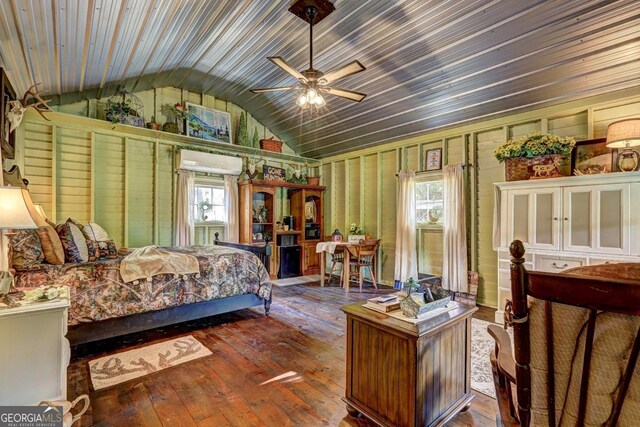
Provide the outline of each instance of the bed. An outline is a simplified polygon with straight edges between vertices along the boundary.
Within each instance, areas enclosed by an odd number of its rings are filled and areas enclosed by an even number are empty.
[[[66,285],[71,288],[71,306],[69,312],[69,330],[67,337],[72,345],[84,344],[90,342],[259,305],[263,305],[268,316],[271,302],[271,284],[268,271],[270,246],[259,246],[236,244],[219,241],[216,234],[215,245],[165,248],[169,251],[196,256],[200,271],[198,275],[157,275],[151,281],[145,280],[123,283],[120,273],[120,264],[127,252],[115,259],[75,264],[52,265],[44,263],[16,272],[16,287],[34,287],[47,284]]]

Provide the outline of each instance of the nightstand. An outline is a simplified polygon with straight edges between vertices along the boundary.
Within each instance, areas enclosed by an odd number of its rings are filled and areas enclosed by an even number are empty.
[[[67,380],[66,370],[69,363],[70,355],[69,341],[66,339],[69,302],[69,287],[64,287],[63,295],[51,301],[31,303],[20,301],[20,306],[11,308],[0,306],[0,405],[27,405],[36,404],[43,400],[66,400]]]

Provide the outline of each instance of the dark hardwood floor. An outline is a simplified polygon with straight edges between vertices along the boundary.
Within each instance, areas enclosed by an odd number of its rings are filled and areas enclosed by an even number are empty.
[[[265,317],[261,309],[256,308],[159,329],[76,349],[68,371],[69,399],[88,392],[92,407],[77,425],[118,426],[332,426],[369,426],[366,420],[349,417],[342,401],[345,383],[345,317],[339,308],[349,302],[361,300],[390,290],[374,290],[368,287],[361,294],[355,290],[348,294],[336,287],[320,288],[317,284],[275,288],[270,317]],[[212,351],[212,355],[98,391],[91,389],[87,362],[98,357],[190,333]],[[454,426],[495,426],[496,400],[476,392],[471,409],[456,416],[448,425]],[[493,310],[485,309],[478,312],[482,318],[492,318]]]

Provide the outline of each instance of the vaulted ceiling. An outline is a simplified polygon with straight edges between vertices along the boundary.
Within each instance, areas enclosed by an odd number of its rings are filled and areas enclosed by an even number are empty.
[[[297,69],[308,68],[308,25],[287,11],[291,0],[0,0],[0,60],[19,92],[38,81],[62,102],[112,94],[120,85],[132,91],[167,86],[208,93],[242,106],[304,156],[324,157],[452,125],[640,85],[640,1],[466,0],[334,0],[336,10],[315,27],[315,68],[325,71],[357,59],[369,69],[340,81],[338,86],[369,94],[361,104],[327,96],[327,107],[313,115],[299,112],[293,92],[254,95],[247,90],[252,87],[293,85],[294,79],[265,59],[269,56],[282,56]]]

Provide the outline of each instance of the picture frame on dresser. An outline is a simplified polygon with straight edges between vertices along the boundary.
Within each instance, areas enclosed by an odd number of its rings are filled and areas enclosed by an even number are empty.
[[[577,141],[575,146],[571,154],[571,175],[584,174],[596,174],[613,172],[617,170],[614,155],[615,150],[606,146],[606,138],[595,139],[582,141]]]

